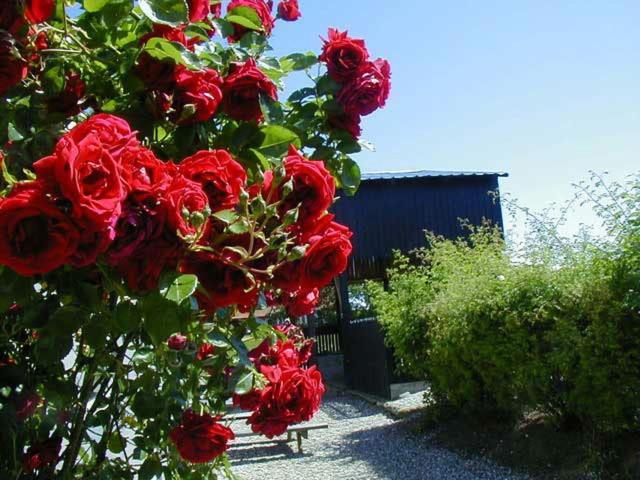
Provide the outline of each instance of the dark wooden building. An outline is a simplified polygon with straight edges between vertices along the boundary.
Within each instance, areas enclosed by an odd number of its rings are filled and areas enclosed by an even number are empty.
[[[351,284],[371,279],[384,279],[394,249],[406,252],[425,245],[425,229],[451,239],[465,235],[461,219],[477,225],[486,220],[501,226],[503,221],[501,205],[490,192],[499,192],[499,178],[508,175],[496,172],[470,172],[408,171],[364,174],[361,187],[355,197],[342,197],[335,207],[336,220],[350,227],[354,234],[354,249],[348,271],[336,282],[339,312],[339,328],[344,359],[345,381],[349,387],[387,398],[391,397],[391,385],[405,380],[395,374],[393,353],[384,346],[383,334],[375,318],[354,318],[349,299]]]

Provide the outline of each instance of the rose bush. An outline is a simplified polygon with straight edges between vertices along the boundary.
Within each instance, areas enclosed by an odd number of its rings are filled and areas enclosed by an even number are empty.
[[[200,479],[219,472],[232,477],[225,453],[235,435],[227,415],[227,399],[249,412],[252,431],[271,437],[283,434],[290,425],[309,420],[319,407],[325,389],[320,371],[308,365],[313,345],[293,326],[274,328],[261,311],[282,305],[292,319],[314,312],[321,288],[347,269],[351,232],[328,213],[339,190],[352,195],[358,188],[360,171],[350,156],[360,151],[361,117],[386,104],[391,73],[385,60],[370,61],[365,43],[331,29],[321,55],[296,53],[277,58],[267,42],[278,21],[296,21],[304,8],[295,1],[234,0],[223,3],[217,0],[26,0],[0,4],[0,276],[0,439],[7,453],[0,456],[0,478]],[[306,71],[314,84],[285,95],[283,79],[293,71]]]

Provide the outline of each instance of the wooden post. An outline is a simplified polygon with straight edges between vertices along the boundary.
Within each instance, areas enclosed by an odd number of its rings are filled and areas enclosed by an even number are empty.
[[[348,274],[345,273],[335,279],[334,283],[336,290],[336,295],[338,307],[338,315],[344,363],[344,373],[345,383],[349,386],[353,385],[352,369],[351,368],[352,361],[350,343],[350,323],[352,319],[352,313],[349,301],[348,286]]]

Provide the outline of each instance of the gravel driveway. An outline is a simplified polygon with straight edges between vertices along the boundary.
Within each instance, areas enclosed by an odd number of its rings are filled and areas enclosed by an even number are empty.
[[[514,475],[507,470],[479,459],[466,459],[455,453],[433,445],[427,436],[414,434],[415,419],[394,420],[385,415],[380,409],[354,396],[328,392],[321,412],[316,415],[314,422],[329,424],[329,429],[309,432],[309,439],[303,442],[304,453],[298,454],[294,444],[246,444],[255,440],[259,441],[258,437],[242,438],[229,450],[234,472],[245,480],[363,480],[374,479],[407,480],[524,480],[525,477]],[[245,431],[238,425],[234,425],[236,431]]]

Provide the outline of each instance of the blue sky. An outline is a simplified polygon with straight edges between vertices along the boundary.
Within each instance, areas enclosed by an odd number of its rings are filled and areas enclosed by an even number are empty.
[[[572,196],[571,183],[588,177],[588,170],[608,171],[616,180],[640,169],[640,5],[637,0],[530,0],[440,1],[406,0],[397,3],[386,0],[299,0],[304,18],[293,24],[278,23],[271,41],[279,54],[318,49],[328,27],[348,28],[352,35],[366,40],[372,55],[388,58],[393,68],[393,90],[387,108],[364,119],[364,136],[378,146],[375,153],[365,152],[356,156],[364,171],[410,169],[461,170],[497,170],[509,172],[511,177],[502,181],[502,189],[518,198],[523,205],[539,210],[551,202],[560,202]],[[579,223],[592,221],[588,211],[580,211],[567,227],[574,230]]]

